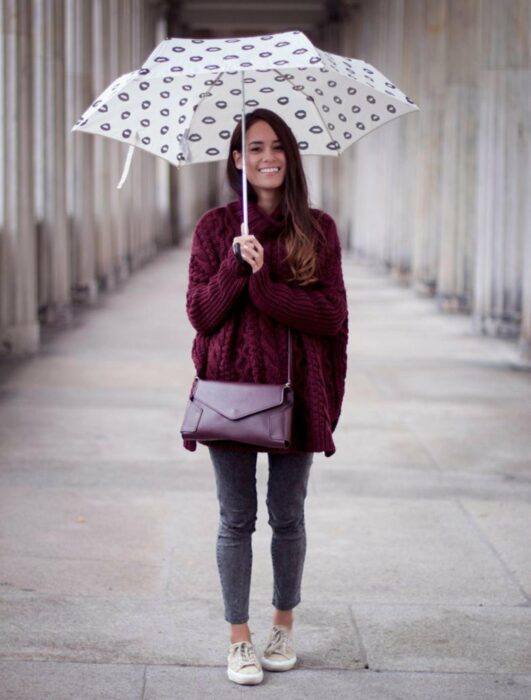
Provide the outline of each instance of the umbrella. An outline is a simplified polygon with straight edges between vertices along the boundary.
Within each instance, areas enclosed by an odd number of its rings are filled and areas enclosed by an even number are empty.
[[[247,232],[247,179],[245,165],[245,109],[263,107],[274,110],[292,129],[302,154],[338,156],[361,137],[393,119],[420,108],[407,95],[373,66],[363,60],[345,57],[317,49],[300,30],[267,35],[212,39],[166,39],[157,46],[140,69],[124,74],[108,86],[76,122],[73,129],[102,135],[130,144],[122,176],[117,188],[122,187],[128,172],[135,146],[166,159],[179,168],[187,164],[225,160],[228,156],[228,144],[235,124],[242,119],[242,181],[244,225]]]

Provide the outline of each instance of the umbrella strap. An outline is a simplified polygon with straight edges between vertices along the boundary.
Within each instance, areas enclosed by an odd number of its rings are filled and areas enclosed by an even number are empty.
[[[135,147],[134,145],[130,145],[127,154],[122,173],[121,178],[117,186],[117,189],[121,189],[126,180],[129,173],[131,163]]]

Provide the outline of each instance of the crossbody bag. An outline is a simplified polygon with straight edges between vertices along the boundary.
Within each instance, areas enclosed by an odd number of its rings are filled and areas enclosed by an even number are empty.
[[[201,379],[197,374],[191,388],[180,431],[183,439],[207,441],[228,440],[266,447],[290,447],[291,441],[294,396],[291,380],[292,358],[291,333],[288,327],[288,371],[286,384],[265,384]]]

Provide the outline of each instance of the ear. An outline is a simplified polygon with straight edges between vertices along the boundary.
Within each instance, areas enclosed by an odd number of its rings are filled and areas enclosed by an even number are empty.
[[[236,168],[240,170],[242,169],[242,157],[241,153],[234,149],[233,153],[233,157],[235,164]]]

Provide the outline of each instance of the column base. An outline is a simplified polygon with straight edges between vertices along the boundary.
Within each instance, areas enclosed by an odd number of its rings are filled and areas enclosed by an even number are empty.
[[[73,311],[70,303],[51,303],[44,306],[39,309],[39,319],[41,323],[47,327],[60,329],[65,328],[70,328],[73,324]]]
[[[473,318],[474,328],[478,333],[489,336],[510,339],[515,339],[519,337],[520,333],[520,320],[515,318],[506,317],[482,316],[476,314]]]
[[[78,284],[72,287],[72,299],[74,303],[92,305],[98,300],[98,286],[96,280],[92,280],[85,284]]]
[[[411,268],[403,266],[393,265],[395,266],[390,267],[389,274],[392,281],[400,286],[409,287],[411,284],[412,273]]]
[[[471,309],[467,299],[464,295],[456,294],[446,294],[442,293],[437,296],[437,307],[441,312],[448,313],[470,313]]]
[[[419,279],[415,279],[412,283],[412,288],[415,294],[420,297],[426,298],[430,298],[435,296],[436,290],[436,280]]]
[[[38,323],[30,323],[28,324],[21,324],[14,326],[8,326],[0,329],[0,358],[4,359],[15,358],[19,358],[38,354],[40,347],[40,327]]]
[[[531,370],[531,339],[521,337],[518,343],[519,353],[519,364],[522,368]]]

